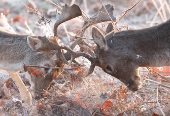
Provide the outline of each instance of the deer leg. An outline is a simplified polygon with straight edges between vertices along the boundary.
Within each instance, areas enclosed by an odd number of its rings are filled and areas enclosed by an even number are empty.
[[[19,90],[21,97],[21,98],[24,102],[24,105],[32,105],[32,97],[30,93],[24,84],[17,72],[14,73],[7,71],[15,83],[16,85]]]

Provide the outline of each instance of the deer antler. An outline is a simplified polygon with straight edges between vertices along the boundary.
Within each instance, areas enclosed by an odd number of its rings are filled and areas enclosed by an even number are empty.
[[[108,4],[109,5],[106,5],[99,10],[95,15],[89,18],[86,18],[86,19],[82,28],[82,30],[76,35],[80,35],[80,37],[83,37],[86,30],[86,29],[92,25],[103,22],[110,21],[116,21],[116,19],[113,15],[113,11],[114,9],[112,5]],[[83,47],[88,51],[89,51],[89,54],[90,52],[93,57],[94,55],[89,46],[84,47],[83,44],[84,45],[88,45],[85,41],[80,38],[78,39],[70,46],[72,49],[78,44],[81,46],[79,47]]]
[[[70,20],[74,18],[82,15],[82,14],[81,10],[78,5],[73,4],[73,5],[69,7],[68,5],[63,6],[62,13],[60,14],[56,13],[56,22],[54,26],[54,36],[58,37],[57,33],[57,29],[60,24],[66,21]]]
[[[93,57],[83,52],[75,52],[70,48],[66,46],[62,46],[61,49],[64,49],[68,51],[71,55],[71,62],[76,58],[82,56],[88,59],[91,63],[91,64],[90,68],[88,72],[84,77],[85,77],[91,74],[93,71],[96,65],[97,67],[99,65],[99,61],[97,57]]]
[[[71,60],[70,62],[74,61],[75,58],[82,56],[88,59],[91,63],[91,64],[90,68],[88,72],[85,76],[87,76],[92,73],[95,67],[99,65],[99,61],[98,58],[96,58],[94,54],[89,47],[89,45],[81,38],[79,38],[72,44],[70,48],[66,46],[60,46],[59,50],[60,49],[63,49],[67,50],[67,53],[63,56],[61,55],[60,59],[64,61],[66,61],[65,57],[64,56],[66,56],[67,60]],[[94,24],[95,24],[107,21],[115,21],[116,19],[113,15],[113,10],[114,10],[113,6],[109,5],[106,5],[100,9],[96,15],[90,18],[86,21],[85,21],[81,31],[76,35],[80,35],[80,37],[83,37],[85,32],[88,27]],[[82,13],[79,7],[79,6],[75,5],[75,4],[70,7],[69,7],[66,5],[63,7],[62,12],[61,14],[56,13],[56,22],[54,28],[54,36],[57,37],[57,29],[60,24],[71,19],[79,16],[83,14]],[[77,44],[81,47],[79,48],[84,48],[84,46],[88,46],[85,49],[90,52],[91,52],[91,57],[90,55],[83,52],[76,52],[72,50]],[[108,15],[109,13],[109,17]]]
[[[58,27],[61,23],[65,22],[74,18],[82,15],[82,13],[79,7],[80,6],[78,6],[74,4],[73,5],[69,7],[69,6],[65,4],[62,9],[58,9],[63,11],[61,11],[61,13],[60,15],[57,11],[56,14],[56,21],[54,27],[54,37],[58,37],[58,33],[57,31]],[[61,60],[67,64],[68,64],[67,60],[66,59],[63,55],[62,52],[58,52],[58,55],[60,59]]]

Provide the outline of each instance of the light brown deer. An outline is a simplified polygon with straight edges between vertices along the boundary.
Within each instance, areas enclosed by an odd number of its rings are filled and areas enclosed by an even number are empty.
[[[57,77],[62,71],[62,68],[58,69],[49,67],[63,67],[65,63],[68,63],[62,53],[62,47],[59,46],[55,40],[52,41],[45,37],[39,36],[32,36],[26,35],[12,34],[1,30],[0,33],[0,69],[6,70],[10,75],[18,88],[22,99],[24,103],[29,105],[32,104],[32,98],[30,93],[26,87],[25,86],[17,72],[25,69],[27,71],[26,77],[29,78],[30,82],[33,83],[31,89],[32,87],[32,92],[35,97],[42,91],[47,89],[51,83],[53,79]],[[55,28],[56,30],[60,23],[62,23],[73,18],[81,15],[81,10],[75,5],[72,6],[72,7],[68,7],[67,5],[63,7],[63,11],[61,15],[58,14],[58,18],[60,18],[56,21]],[[30,75],[28,74],[29,70],[27,66],[33,66],[31,65],[46,67],[44,68],[40,68],[42,74],[40,78],[30,78]],[[72,13],[70,16],[70,12]]]

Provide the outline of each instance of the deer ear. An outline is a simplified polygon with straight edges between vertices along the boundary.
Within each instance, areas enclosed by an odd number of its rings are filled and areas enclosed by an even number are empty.
[[[94,27],[92,29],[92,35],[94,42],[98,45],[100,49],[107,50],[107,45],[106,40],[103,35],[98,28]]]
[[[110,33],[113,29],[113,27],[112,23],[109,23],[106,29],[106,33]]]
[[[36,51],[42,47],[42,42],[39,38],[38,40],[38,37],[28,36],[27,39],[27,41],[29,45],[32,49]]]

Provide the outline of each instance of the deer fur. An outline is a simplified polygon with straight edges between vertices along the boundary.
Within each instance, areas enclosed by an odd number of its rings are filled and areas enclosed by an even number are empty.
[[[169,33],[170,27],[170,20],[159,25],[148,28],[137,30],[133,30],[123,31],[112,34],[105,37],[104,36],[96,27],[93,27],[92,32],[92,36],[97,46],[95,50],[96,57],[97,57],[99,62],[97,65],[102,68],[105,72],[115,77],[124,83],[130,90],[134,91],[138,90],[141,84],[141,80],[139,75],[138,74],[138,67],[152,67],[169,66],[170,64],[170,31]]]
[[[18,88],[20,92],[22,100],[24,100],[26,104],[31,104],[32,100],[30,92],[29,92],[16,72],[23,70],[24,70],[24,65],[32,65],[45,66],[54,67],[58,64],[61,68],[63,66],[62,63],[63,63],[59,58],[58,59],[56,54],[61,52],[57,44],[49,40],[45,37],[35,36],[22,35],[16,34],[11,34],[6,32],[0,31],[0,69],[7,70],[7,71],[11,76]],[[44,75],[44,77],[40,78],[34,78],[30,79],[31,84],[33,80],[34,86],[33,88],[32,86],[32,92],[36,97],[36,93],[41,92],[46,89],[54,78],[59,73],[61,73],[61,70],[47,69],[41,69]],[[26,77],[30,78],[27,72]],[[55,71],[59,71],[56,74]]]

